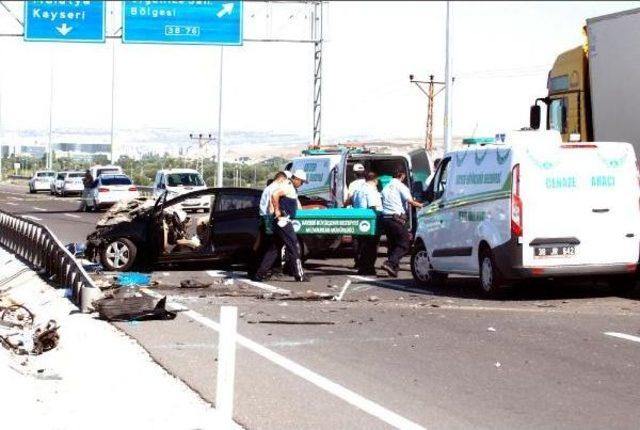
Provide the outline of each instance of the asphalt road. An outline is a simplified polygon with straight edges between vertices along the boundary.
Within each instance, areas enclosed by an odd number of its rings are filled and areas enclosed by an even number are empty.
[[[162,267],[153,272],[154,290],[182,308],[175,320],[116,324],[148,350],[155,360],[211,402],[215,399],[217,323],[220,304],[236,305],[240,311],[234,418],[248,429],[422,428],[437,429],[640,429],[640,294],[617,298],[605,285],[548,283],[510,292],[502,301],[481,300],[474,291],[474,279],[450,278],[446,286],[433,291],[414,289],[406,263],[399,279],[355,277],[348,258],[308,261],[307,269],[313,277],[312,282],[300,284],[284,279],[262,284],[246,282],[243,272],[217,267]],[[1,186],[0,208],[46,223],[64,242],[83,241],[100,215],[74,212],[79,202],[74,198],[52,198],[45,194],[29,195],[25,186]],[[290,301],[268,298],[275,287],[302,294],[310,292],[337,294],[347,278],[353,282],[341,300]],[[213,285],[203,289],[179,288],[180,280],[196,279]],[[322,325],[286,324],[282,322],[314,322]],[[101,274],[97,279],[109,279],[112,274]]]

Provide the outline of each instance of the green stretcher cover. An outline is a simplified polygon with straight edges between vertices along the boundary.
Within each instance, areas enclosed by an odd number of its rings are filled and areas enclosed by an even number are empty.
[[[330,209],[301,209],[297,211],[295,219],[292,220],[293,227],[297,234],[304,235],[375,235],[378,227],[378,216],[377,212],[371,209],[337,208]]]

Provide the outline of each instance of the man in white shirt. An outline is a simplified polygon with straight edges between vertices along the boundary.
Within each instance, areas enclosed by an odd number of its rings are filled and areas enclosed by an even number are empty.
[[[280,185],[273,193],[271,197],[271,204],[273,208],[273,214],[275,218],[272,225],[273,235],[277,238],[273,238],[262,259],[261,263],[254,276],[254,280],[258,281],[262,281],[266,279],[268,275],[268,271],[276,260],[282,244],[284,244],[287,254],[291,256],[292,269],[295,280],[299,282],[306,282],[310,279],[304,274],[300,253],[297,236],[288,217],[295,217],[295,212],[299,206],[296,189],[300,187],[307,180],[306,173],[302,169],[294,171],[290,180]]]
[[[352,200],[353,196],[358,189],[366,182],[365,175],[365,168],[361,163],[356,163],[353,167],[353,171],[356,179],[349,184],[346,197],[344,206],[348,206],[352,204]]]
[[[360,236],[356,236],[357,247],[357,255],[356,259],[358,272],[357,274],[363,276],[376,276],[375,264],[377,257],[379,238],[379,234],[374,235]],[[372,209],[376,211],[382,210],[382,203],[380,194],[378,191],[378,175],[374,172],[367,172],[365,184],[357,189],[353,197],[353,208]]]
[[[404,183],[406,179],[406,173],[401,168],[395,172],[394,177],[382,191],[383,208],[382,206],[383,224],[387,238],[388,258],[381,267],[392,277],[397,277],[400,260],[409,250],[411,241],[409,232],[407,228],[408,215],[407,210],[407,204],[420,209],[423,204],[414,200],[409,189]]]

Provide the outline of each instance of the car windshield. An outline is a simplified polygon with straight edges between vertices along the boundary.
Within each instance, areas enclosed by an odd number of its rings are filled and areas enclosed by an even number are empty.
[[[167,185],[171,187],[188,186],[203,186],[204,183],[201,177],[198,173],[172,173],[167,175]]]
[[[111,185],[131,185],[132,183],[131,179],[129,177],[125,176],[102,176],[101,179],[101,183],[106,186]]]
[[[35,175],[38,177],[51,177],[55,176],[55,173],[53,172],[39,172]]]

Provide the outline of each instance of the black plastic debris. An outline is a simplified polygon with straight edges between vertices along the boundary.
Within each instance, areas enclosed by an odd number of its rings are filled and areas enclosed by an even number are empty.
[[[148,294],[144,291],[137,288],[125,288],[127,287],[114,290],[110,292],[103,298],[97,300],[93,303],[94,307],[103,320],[114,321],[151,320],[151,319],[168,320],[176,317],[176,313],[166,309],[166,297],[158,298]]]

